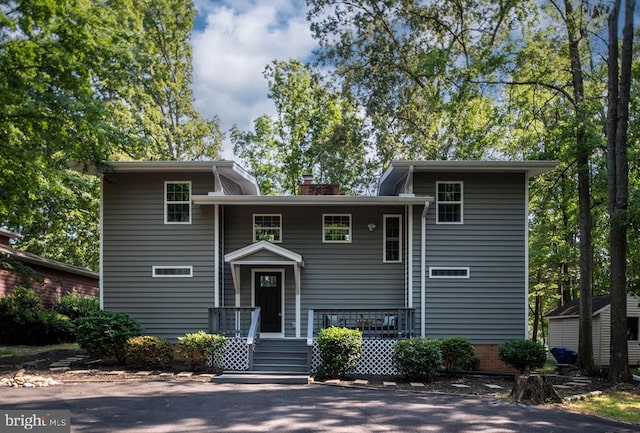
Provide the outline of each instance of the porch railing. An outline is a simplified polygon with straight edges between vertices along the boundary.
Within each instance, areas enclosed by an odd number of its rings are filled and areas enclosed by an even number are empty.
[[[308,325],[307,341],[317,336],[317,332],[321,329],[333,326],[343,327],[361,330],[364,338],[378,339],[389,338],[412,338],[415,334],[415,310],[411,308],[397,308],[393,309],[385,308],[370,308],[368,309],[323,309],[309,310],[309,320],[313,322]]]
[[[219,334],[229,338],[248,338],[251,327],[253,313],[258,308],[248,307],[220,307],[216,308],[209,308],[209,332]],[[259,328],[254,329],[254,337],[259,332]]]

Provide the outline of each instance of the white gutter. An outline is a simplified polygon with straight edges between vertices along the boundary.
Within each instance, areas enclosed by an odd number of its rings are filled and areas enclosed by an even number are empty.
[[[430,203],[429,201],[425,201],[424,208],[421,217],[421,287],[421,321],[421,337],[426,337],[426,317],[425,313],[426,303],[426,218]]]
[[[434,196],[415,196],[411,195],[393,196],[348,196],[340,195],[324,196],[309,195],[275,196],[223,195],[216,195],[215,193],[210,195],[192,195],[193,204],[204,205],[224,204],[245,205],[356,205],[360,206],[365,205],[397,205],[424,204],[425,200],[428,202],[434,202]]]

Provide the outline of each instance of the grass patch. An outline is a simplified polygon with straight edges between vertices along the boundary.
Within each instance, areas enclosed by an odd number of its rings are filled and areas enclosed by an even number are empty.
[[[605,394],[584,400],[567,403],[564,406],[572,410],[584,413],[621,421],[624,421],[640,425],[640,399],[638,394],[625,391],[612,391]]]
[[[543,374],[552,374],[556,372],[557,365],[555,361],[550,360],[546,360],[544,366],[535,370],[536,373]]]
[[[5,346],[0,349],[0,355],[26,356],[33,355],[54,350],[64,349],[75,350],[79,350],[79,347],[77,343],[65,343],[61,344],[42,346]]]

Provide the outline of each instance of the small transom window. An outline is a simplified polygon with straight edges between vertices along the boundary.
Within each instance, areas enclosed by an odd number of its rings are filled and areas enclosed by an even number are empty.
[[[176,224],[191,224],[191,182],[165,182],[165,223]]]
[[[257,214],[253,216],[253,241],[266,240],[275,243],[280,243],[282,240],[282,219],[281,215],[275,214],[265,214],[261,215]]]
[[[429,278],[469,278],[469,267],[429,267]]]
[[[351,214],[323,214],[323,242],[328,243],[349,243],[352,241],[351,230]]]
[[[152,277],[172,277],[176,278],[185,277],[193,277],[193,266],[152,266]]]
[[[461,224],[463,221],[463,183],[458,181],[459,182],[436,182],[437,187],[436,204],[437,211],[436,213],[437,223],[444,224]]]

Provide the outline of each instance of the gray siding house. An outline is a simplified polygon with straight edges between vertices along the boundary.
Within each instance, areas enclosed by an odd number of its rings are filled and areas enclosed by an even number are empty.
[[[204,328],[230,337],[223,366],[230,370],[293,370],[296,353],[311,348],[298,368],[313,369],[318,363],[315,339],[320,328],[334,325],[362,329],[366,345],[359,372],[391,374],[390,347],[395,340],[419,335],[434,338],[461,336],[471,339],[486,371],[502,369],[497,360],[497,345],[507,340],[526,337],[528,282],[528,180],[555,167],[555,161],[396,161],[382,174],[376,196],[347,196],[336,194],[336,186],[314,184],[307,179],[298,196],[260,196],[255,180],[236,163],[225,161],[201,162],[152,162],[109,162],[102,183],[101,307],[125,312],[142,324],[146,333],[172,339]]]

